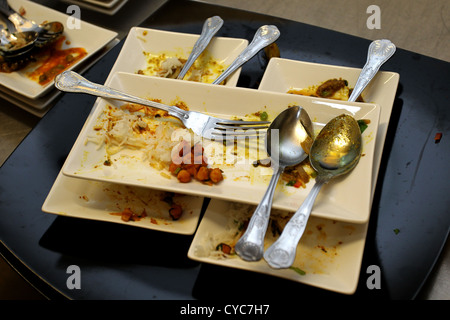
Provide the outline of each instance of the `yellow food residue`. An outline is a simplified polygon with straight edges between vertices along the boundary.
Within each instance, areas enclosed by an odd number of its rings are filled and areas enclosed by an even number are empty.
[[[146,67],[139,70],[135,73],[144,75],[155,76],[170,78],[177,78],[178,75],[186,62],[186,58],[178,53],[164,53],[156,54],[144,51],[143,53],[146,59]],[[186,80],[207,83],[211,83],[225,70],[226,66],[221,62],[214,58],[205,50],[197,59],[188,71],[184,78]]]

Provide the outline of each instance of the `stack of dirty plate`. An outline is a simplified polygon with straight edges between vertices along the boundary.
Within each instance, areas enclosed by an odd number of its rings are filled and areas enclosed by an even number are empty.
[[[65,26],[63,34],[58,45],[58,50],[67,50],[73,48],[80,48],[86,52],[85,56],[68,68],[81,73],[86,70],[97,61],[118,42],[117,33],[74,18],[60,12],[32,2],[24,0],[8,0],[9,6],[14,10],[21,13],[25,17],[38,23],[45,21],[59,21]],[[49,110],[56,98],[61,92],[54,88],[53,80],[40,85],[39,80],[32,76],[32,72],[36,70],[43,65],[44,61],[38,61],[29,64],[20,70],[8,73],[4,72],[0,72],[0,97],[37,116],[41,117]]]

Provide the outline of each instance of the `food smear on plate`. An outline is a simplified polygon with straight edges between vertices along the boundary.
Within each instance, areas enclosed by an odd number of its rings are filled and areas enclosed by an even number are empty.
[[[352,224],[339,222],[327,219],[323,219],[311,217],[303,236],[297,247],[296,259],[290,270],[301,275],[310,274],[325,274],[330,272],[334,262],[335,258],[339,255],[341,246],[345,244],[346,236],[349,236],[356,230]],[[256,206],[239,203],[230,203],[228,210],[223,218],[226,222],[220,220],[220,225],[223,225],[222,232],[208,232],[195,248],[195,254],[199,257],[207,257],[217,260],[222,260],[240,259],[235,250],[235,245],[242,235],[244,234]],[[265,237],[264,246],[265,250],[277,240],[293,213],[280,210],[272,210],[268,228]],[[339,237],[334,235],[339,233]]]
[[[88,51],[81,47],[71,47],[63,49],[63,45],[68,43],[66,40],[65,36],[62,36],[54,42],[42,48],[36,49],[24,58],[13,61],[7,61],[0,55],[0,72],[8,73],[17,72],[23,72],[26,76],[28,78],[42,85],[46,85],[53,80],[55,76],[68,69],[86,56]]]
[[[99,199],[105,199],[106,203],[105,211],[111,215],[119,217],[124,222],[147,222],[157,225],[170,225],[175,221],[182,220],[185,215],[187,219],[193,212],[185,209],[190,198],[183,195],[165,191],[151,190],[144,188],[118,184],[101,184],[103,196],[99,197],[92,201],[97,206]],[[84,194],[79,197],[83,202],[89,203],[91,200],[88,195]]]
[[[151,167],[161,176],[168,179],[176,179],[180,183],[199,183],[210,186],[219,185],[225,180],[254,184],[267,184],[273,174],[273,170],[269,162],[265,146],[264,131],[259,138],[251,139],[225,140],[212,140],[204,139],[185,128],[181,121],[168,115],[167,112],[150,107],[129,103],[120,106],[106,105],[93,127],[85,143],[95,143],[97,150],[104,149],[106,153],[102,161],[92,165],[94,170],[105,170],[112,174],[121,172],[120,168],[141,167]],[[307,160],[298,165],[287,168],[282,176],[284,183],[283,188],[288,187],[304,188],[315,173]],[[240,117],[228,116],[233,120],[250,120],[271,119],[263,106],[260,111]],[[166,104],[174,105],[184,110],[189,110],[188,106],[183,101],[177,100]],[[158,98],[152,101],[161,102]]]
[[[146,67],[137,71],[137,74],[162,77],[176,79],[187,60],[178,53],[169,54],[169,53],[154,54],[147,52],[143,52],[146,58]],[[211,83],[225,70],[227,66],[223,65],[223,63],[215,59],[205,50],[196,60],[186,74],[184,80],[207,83]]]
[[[35,57],[35,62],[29,66],[35,69],[27,73],[27,77],[41,85],[45,85],[53,80],[55,76],[68,69],[87,55],[87,51],[81,47],[71,47],[63,49],[63,45],[66,39],[64,35],[54,43],[40,50]]]
[[[344,79],[340,78],[338,79],[334,78],[325,81],[318,85],[313,85],[306,88],[294,89],[295,88],[290,89],[287,93],[308,96],[339,100],[347,101],[350,96],[353,89],[348,86],[348,81]],[[356,101],[359,102],[365,102],[360,94]]]
[[[135,104],[126,104],[118,108],[108,105],[94,128],[98,134],[89,138],[89,141],[105,146],[106,158],[102,165],[112,167],[119,158],[114,158],[122,151],[133,150],[142,152],[141,160],[147,162],[150,166],[160,171],[162,175],[168,177],[175,176],[179,182],[186,183],[196,180],[202,183],[210,185],[220,183],[224,178],[220,169],[211,167],[208,162],[202,145],[197,136],[197,142],[192,143],[190,134],[178,120],[169,116],[163,111],[153,108]],[[179,102],[175,105],[182,109],[187,110],[187,106],[183,102]],[[173,216],[177,215],[178,209],[173,207]]]

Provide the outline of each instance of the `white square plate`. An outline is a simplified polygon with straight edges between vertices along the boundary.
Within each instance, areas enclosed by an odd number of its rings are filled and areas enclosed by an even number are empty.
[[[329,79],[336,78],[342,78],[348,81],[349,87],[353,88],[362,69],[339,66],[321,64],[278,58],[272,58],[268,65],[258,89],[266,91],[285,93],[292,89],[299,89],[317,85]],[[365,102],[374,103],[380,105],[381,110],[378,131],[376,139],[375,152],[372,180],[372,197],[375,190],[378,173],[388,127],[395,97],[400,77],[398,73],[385,71],[379,71],[372,81],[368,85],[362,93]]]
[[[241,215],[233,215],[237,212],[251,216],[255,206],[238,204],[219,200],[212,200],[201,222],[188,252],[188,258],[201,262],[262,273],[341,293],[350,294],[354,293],[358,283],[367,229],[367,224],[352,224],[314,217],[310,217],[304,234],[297,247],[296,258],[292,267],[300,269],[306,274],[301,274],[291,269],[273,269],[263,260],[256,262],[248,262],[241,259],[235,254],[224,258],[212,253],[221,241],[230,244],[228,235],[236,232],[237,225],[233,220]],[[269,247],[274,241],[270,230],[266,233],[265,248]]]
[[[351,173],[341,178],[337,178],[322,188],[312,211],[312,215],[338,220],[360,223],[366,222],[370,214],[370,198],[375,139],[377,131],[380,108],[374,104],[339,102],[287,94],[275,93],[236,87],[231,87],[123,73],[118,73],[109,82],[110,86],[137,96],[153,99],[159,99],[166,104],[171,104],[175,101],[182,101],[192,110],[211,113],[224,117],[236,116],[242,117],[265,109],[271,120],[283,110],[292,105],[300,105],[307,111],[318,130],[334,117],[344,113],[350,114],[357,119],[368,119],[371,123],[363,134],[363,156],[358,165]],[[260,139],[259,149],[260,153],[250,152],[247,158],[239,160],[237,165],[225,165],[222,157],[211,158],[207,153],[210,164],[215,167],[219,166],[224,172],[225,180],[216,185],[210,186],[194,181],[183,185],[174,177],[167,177],[168,171],[164,174],[150,166],[148,162],[143,160],[143,156],[133,150],[120,152],[111,159],[115,166],[103,166],[107,158],[105,149],[94,143],[86,143],[88,138],[99,134],[94,128],[105,107],[109,105],[121,106],[121,102],[98,99],[62,169],[63,173],[68,176],[140,186],[194,195],[255,204],[260,202],[272,174],[272,168],[256,167],[252,165],[253,161],[267,157],[264,146],[264,139]],[[294,212],[300,206],[312,187],[313,180],[303,188],[288,187],[280,184],[275,193],[273,207]]]
[[[81,20],[79,28],[70,28],[67,23],[72,17],[54,10],[32,2],[24,0],[15,0],[10,3],[11,7],[17,11],[22,7],[26,10],[25,17],[40,23],[45,20],[52,21],[59,21],[64,24],[64,35],[66,38],[65,43],[71,43],[62,47],[82,47],[87,51],[87,55],[82,59],[73,65],[70,69],[77,68],[78,65],[89,58],[116,37],[118,33],[88,23]],[[0,73],[0,81],[1,85],[26,97],[32,99],[39,98],[53,88],[53,80],[45,85],[41,85],[27,77],[27,70],[26,68],[19,71],[10,73]]]
[[[169,204],[162,200],[166,192],[117,184],[71,178],[60,173],[54,183],[42,207],[43,211],[48,213],[91,220],[103,221],[144,228],[165,232],[189,235],[193,234],[197,227],[203,203],[203,198],[194,196],[176,195],[173,201],[183,207],[183,213],[179,220],[172,220],[168,215]],[[123,221],[119,213],[127,208],[134,212],[140,214],[144,208],[147,216],[137,221]]]
[[[135,74],[139,70],[148,68],[147,57],[144,52],[157,56],[165,53],[167,57],[175,57],[187,59],[195,43],[200,36],[197,34],[191,34],[158,30],[138,27],[132,27],[125,41],[122,49],[111,71],[110,76],[117,72],[126,72]],[[209,55],[221,65],[225,67],[229,66],[248,44],[249,40],[223,37],[214,37],[203,53]],[[240,68],[227,78],[225,86],[236,86],[242,68]],[[215,80],[221,73],[216,70],[212,70],[212,75],[209,77],[208,82]]]

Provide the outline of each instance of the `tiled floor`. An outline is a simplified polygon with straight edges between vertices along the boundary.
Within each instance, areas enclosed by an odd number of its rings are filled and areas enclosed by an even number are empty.
[[[376,2],[371,0],[323,0],[319,1],[299,0],[210,0],[202,1],[271,15],[322,27],[369,39],[388,38],[401,48],[446,61],[450,63],[450,0],[376,0],[379,9],[380,17],[379,23],[380,29],[371,29],[367,27],[367,21],[375,12],[368,10],[370,5]],[[37,122],[38,119],[10,105],[0,105],[0,116],[1,120],[0,135],[0,166],[4,161]],[[26,300],[43,299],[41,295],[24,280],[0,257],[0,299]],[[448,279],[450,266],[449,244],[444,254],[441,258],[439,267],[431,278],[420,298],[427,299],[449,299]]]

